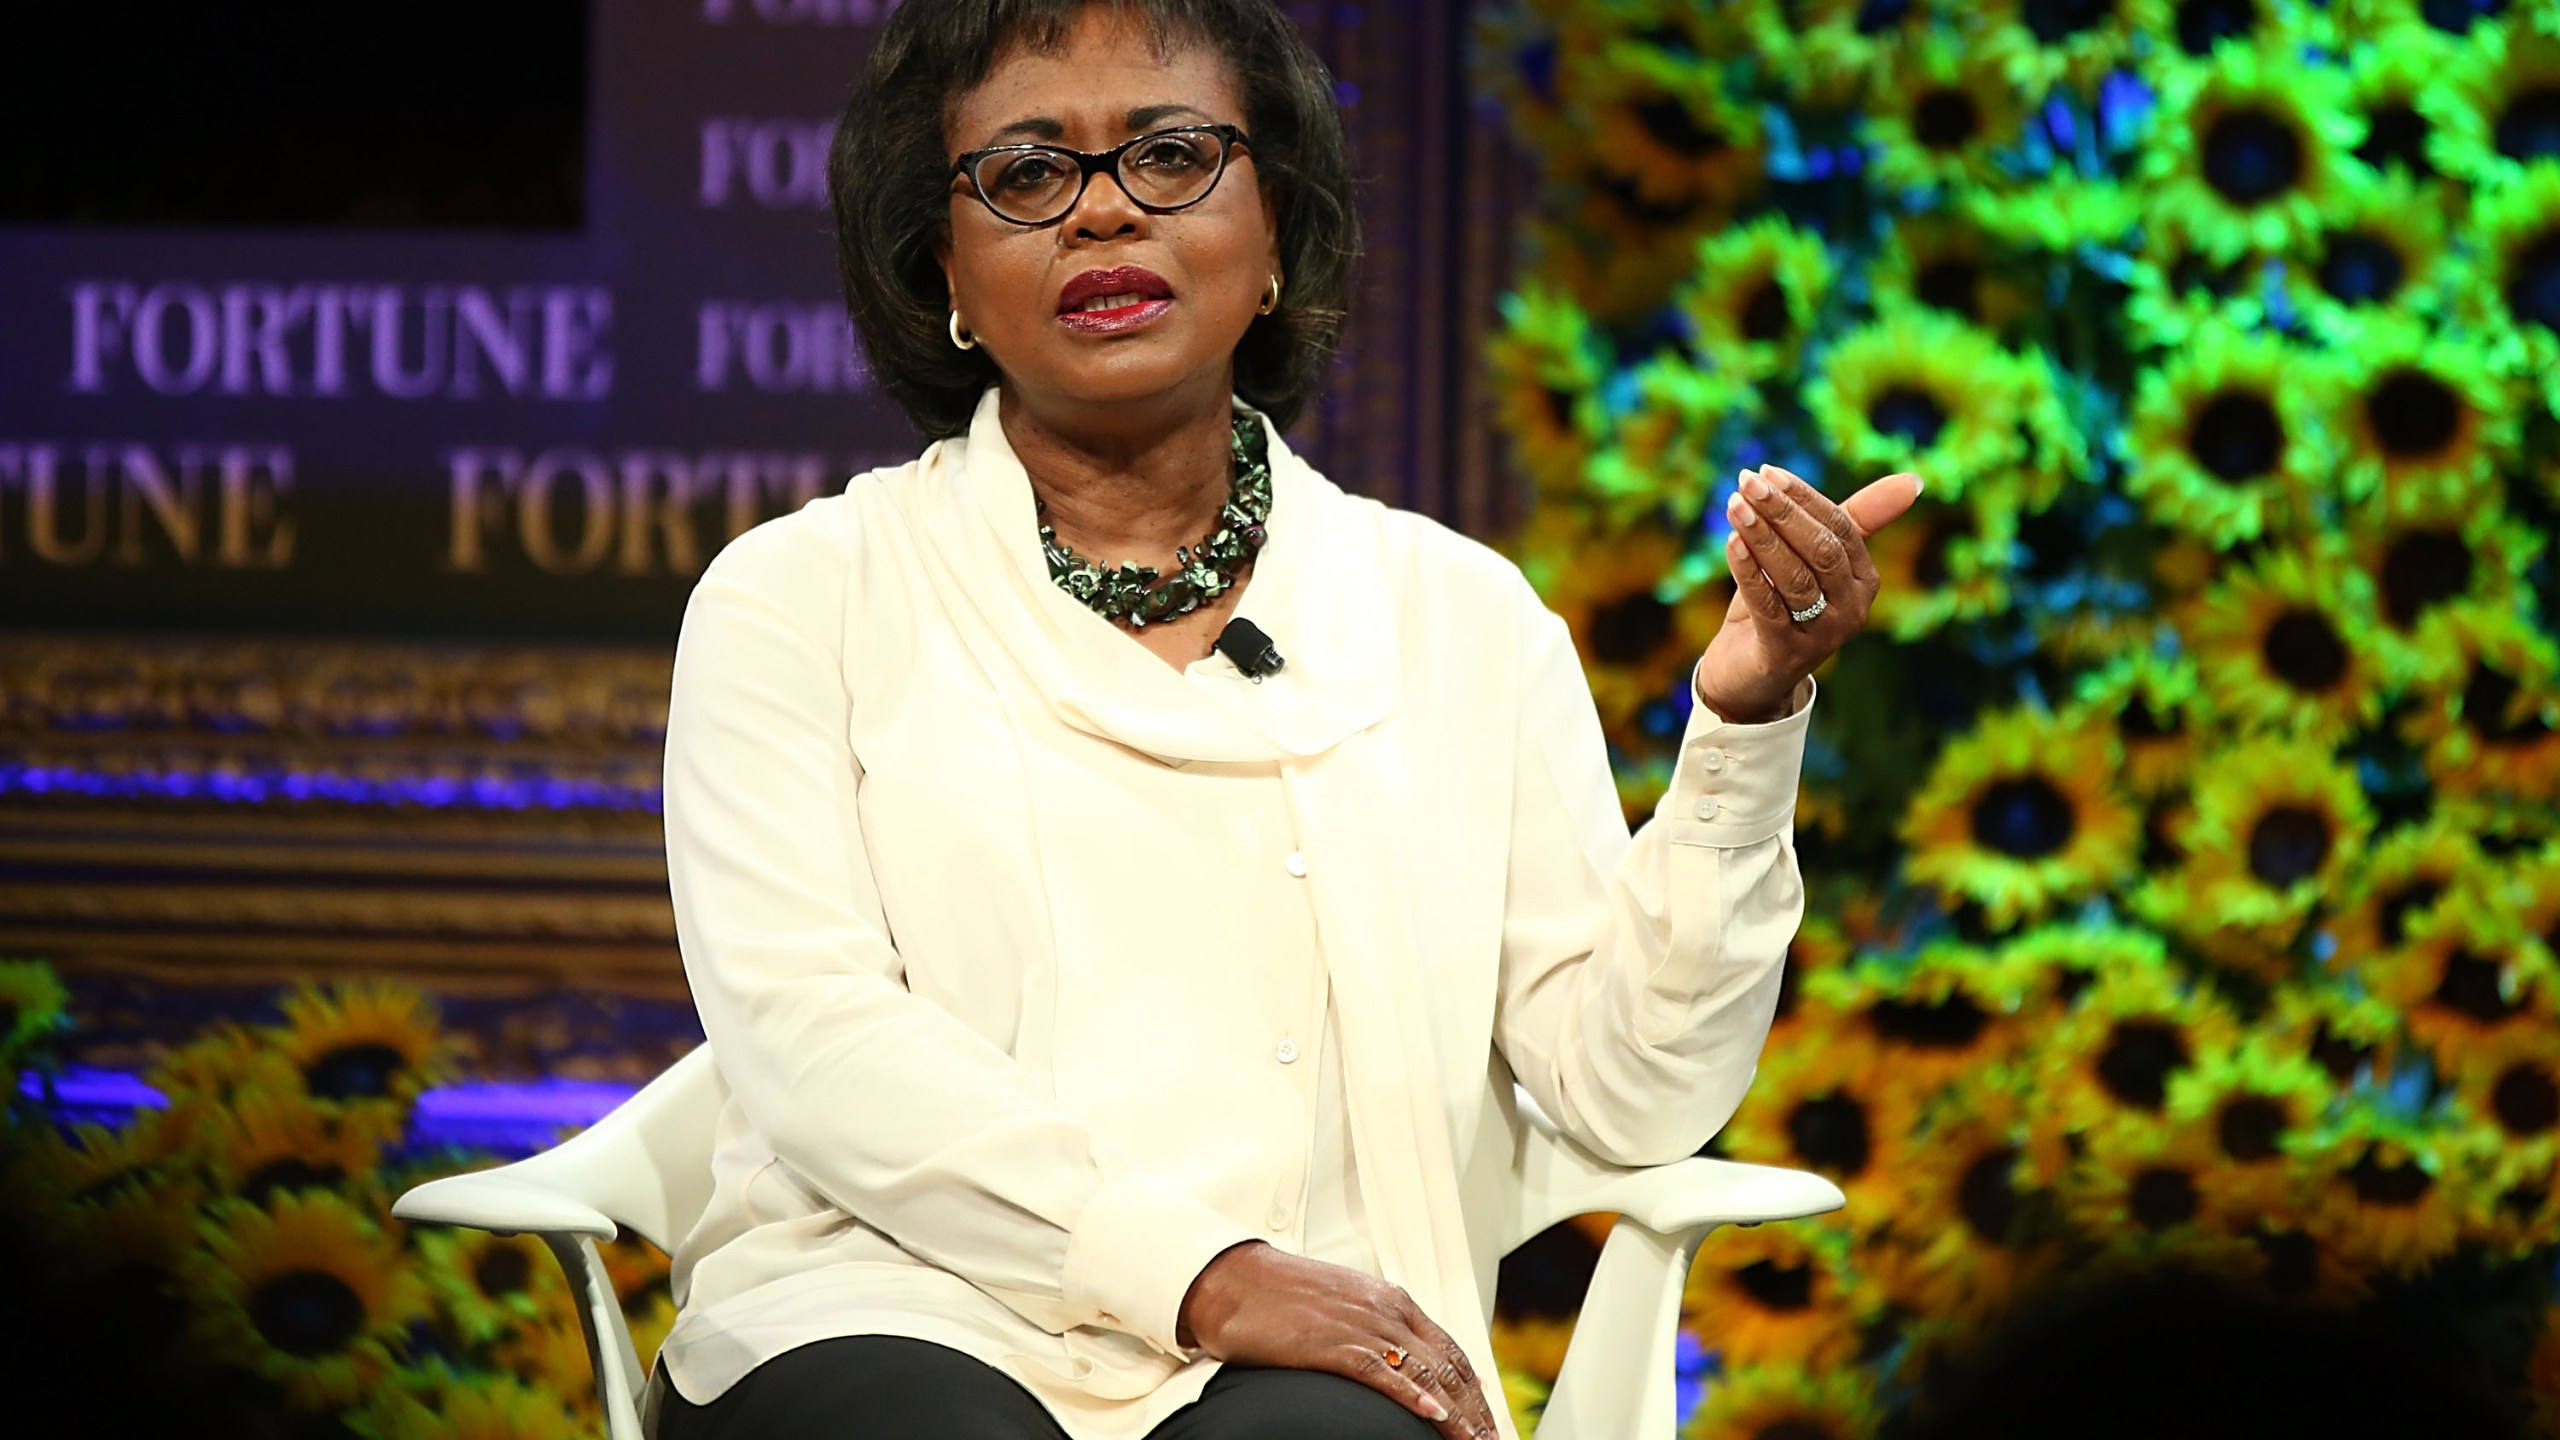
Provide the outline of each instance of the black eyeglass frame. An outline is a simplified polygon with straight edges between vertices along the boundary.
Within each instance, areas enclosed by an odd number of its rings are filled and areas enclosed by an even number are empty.
[[[1236,125],[1221,122],[1168,127],[1139,135],[1105,152],[1085,152],[1055,144],[1023,143],[987,147],[962,154],[947,174],[967,177],[971,191],[990,212],[1009,224],[1037,227],[1058,223],[1074,211],[1094,175],[1109,170],[1132,203],[1151,214],[1170,214],[1196,206],[1214,192],[1229,165],[1235,146],[1253,147],[1249,134]],[[1221,142],[1217,171],[1200,194],[1177,205],[1161,206],[1139,199],[1117,172],[1121,159],[1132,149],[1166,135],[1213,133]],[[1073,158],[1081,172],[1074,192],[1057,214],[1041,221],[1024,221],[1002,211],[988,195],[978,177],[977,165],[987,157],[996,154],[1041,152]]]

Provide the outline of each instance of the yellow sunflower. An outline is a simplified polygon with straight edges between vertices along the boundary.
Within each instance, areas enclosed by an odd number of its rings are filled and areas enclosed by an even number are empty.
[[[1691,328],[1692,347],[1718,370],[1754,382],[1792,375],[1834,279],[1834,266],[1821,237],[1771,214],[1708,238],[1698,244],[1693,273],[1673,298]]]
[[[2508,797],[2546,801],[2560,797],[2560,654],[2550,637],[2513,609],[2460,603],[2438,607],[2420,622],[2416,649],[2442,658],[2441,682],[2422,691],[2401,720],[2400,735],[2424,752],[2427,773],[2442,796]]]
[[[376,1110],[337,1111],[293,1094],[256,1093],[242,1096],[206,1130],[209,1170],[220,1192],[263,1205],[280,1191],[317,1188],[372,1195],[380,1190],[378,1167],[385,1144],[397,1141],[399,1134]]]
[[[2459,650],[2431,648],[2419,642],[2425,620],[2444,605],[2471,604],[2490,611],[2513,610],[2528,599],[2528,573],[2544,552],[2545,536],[2498,505],[2473,497],[2393,504],[2388,491],[2349,517],[2357,567],[2376,578],[2382,625],[2376,637],[2386,662],[2401,681],[2439,689],[2455,678],[2445,663],[2459,658]]]
[[[2495,1259],[2511,1262],[2528,1261],[2560,1241],[2560,1178],[2560,1136],[2544,1135],[2533,1140],[2492,1143],[2484,1135],[2483,1148],[2472,1158],[2470,1188],[2474,1192],[2465,1219],[2464,1245],[2480,1247]]]
[[[2032,187],[1968,187],[1951,195],[1952,203],[1993,238],[2016,248],[2052,256],[2072,255],[2084,246],[2111,248],[2122,246],[2144,214],[2142,196],[2120,182],[2060,170]]]
[[[2515,388],[2491,372],[2477,348],[2405,321],[2370,325],[2342,365],[2343,435],[2349,494],[2384,493],[2395,507],[2417,508],[2439,503],[2474,504],[2516,454],[2521,442],[2521,406]]]
[[[2110,784],[2121,765],[2113,737],[2095,725],[2073,725],[2041,711],[2023,709],[1989,717],[1943,750],[1905,813],[1900,834],[1910,849],[1909,877],[1981,906],[1991,925],[2005,927],[2108,889],[2132,873],[2139,843],[2138,816]]]
[[[2258,1039],[2278,1055],[2297,1055],[2312,1060],[2340,1087],[2361,1083],[2387,1083],[2397,1068],[2401,1044],[2399,1011],[2387,1002],[2334,983],[2317,981],[2283,984],[2274,988],[2267,1013],[2257,1028]]]
[[[2168,950],[2160,935],[2134,926],[2085,923],[2065,918],[2002,941],[1996,959],[2006,974],[2005,982],[2021,994],[2021,1014],[2028,1015],[2073,1006],[2102,975],[2121,970],[2168,974]]]
[[[1874,1067],[1858,1055],[1854,1038],[1835,1038],[1827,1044],[1764,1057],[1749,1096],[1719,1136],[1727,1154],[1744,1161],[1810,1169],[1834,1181],[1847,1196],[1845,1222],[1855,1229],[1886,1223],[1902,1207],[1909,1141],[1916,1119],[1916,1100],[1902,1087],[1874,1079]]]
[[[2409,924],[2409,942],[2395,950],[2361,958],[2352,971],[2374,995],[2403,1009],[2408,1032],[2434,1052],[2441,1066],[2450,1067],[2464,1048],[2485,1043],[2509,1030],[2549,1027],[2560,1017],[2560,978],[2549,955],[2510,913],[2473,905],[2452,905]]]
[[[214,1113],[198,1102],[139,1110],[122,1125],[76,1124],[66,1130],[48,1127],[31,1130],[26,1145],[0,1173],[15,1188],[42,1195],[46,1200],[77,1206],[109,1204],[131,1195],[148,1196],[168,1205],[191,1206],[204,1192],[199,1139]]]
[[[1710,452],[1725,425],[1755,416],[1761,407],[1759,391],[1722,374],[1703,369],[1666,349],[1624,372],[1631,405],[1610,423],[1611,437],[1584,465],[1580,499],[1610,526],[1660,522],[1680,531],[1693,526],[1712,497],[1720,493],[1719,481],[1732,479],[1711,471]],[[1707,548],[1713,574],[1724,573],[1721,547]]]
[[[2560,161],[2542,161],[2526,167],[2521,177],[2481,197],[2474,211],[2472,228],[2483,262],[2473,282],[2464,291],[2466,317],[2499,336],[2491,357],[2520,377],[2539,380],[2546,405],[2560,411]]]
[[[557,1262],[539,1236],[524,1234],[504,1237],[483,1231],[428,1226],[415,1234],[423,1273],[434,1298],[465,1343],[478,1344],[499,1339],[513,1327],[540,1317],[544,1302],[565,1291],[566,1282]]]
[[[183,1274],[189,1258],[200,1248],[193,1199],[128,1192],[102,1204],[72,1208],[45,1229],[47,1257],[85,1313],[104,1317],[117,1336],[121,1361],[141,1372],[191,1364]]]
[[[1802,0],[1786,28],[1795,36],[1796,60],[1789,68],[1796,87],[1810,100],[1828,103],[1844,102],[1874,84],[1889,81],[1905,56],[1938,29],[1942,7],[1919,0],[1894,0],[1880,5],[1869,0]]]
[[[2220,1162],[2212,1136],[2200,1128],[2172,1124],[2155,1115],[2124,1111],[2086,1133],[2086,1146],[2055,1187],[2062,1212],[2080,1235],[2096,1242],[2104,1254],[2160,1259],[2234,1256],[2246,1246],[2239,1231],[2254,1217],[2219,1211],[2207,1204],[2203,1176]]]
[[[519,1323],[496,1347],[493,1357],[500,1368],[531,1386],[562,1398],[583,1418],[599,1412],[593,1363],[572,1301],[564,1290],[559,1297],[545,1300],[539,1317]]]
[[[352,1404],[393,1365],[405,1328],[428,1313],[423,1281],[402,1262],[398,1242],[341,1198],[327,1193],[284,1193],[265,1209],[237,1199],[216,1199],[207,1208],[202,1229],[204,1249],[190,1258],[185,1279],[196,1312],[196,1344],[281,1385],[294,1405],[305,1411]]]
[[[1684,55],[1641,38],[1627,37],[1610,41],[1594,53],[1566,59],[1560,67],[1560,91],[1567,107],[1588,122],[1593,164],[1627,182],[1648,203],[1672,203],[1700,198],[1724,205],[1757,188],[1766,170],[1759,109],[1728,94],[1719,57]]]
[[[1947,500],[1934,488],[1925,491],[1905,518],[1868,540],[1869,552],[1880,582],[1870,613],[1872,622],[1898,640],[1916,640],[1952,624],[2003,614],[2010,608],[2010,581],[2021,561],[2017,541],[2019,507],[2011,487],[1994,481],[1972,485],[1961,499]]]
[[[0,1061],[21,1056],[68,1025],[69,993],[48,965],[41,961],[0,960]]]
[[[1610,324],[1636,324],[1651,316],[1693,272],[1698,244],[1729,227],[1731,208],[1700,199],[1656,203],[1643,200],[1630,183],[1583,162],[1556,182],[1553,200],[1526,223],[1525,245],[1537,257],[1545,284],[1587,308],[1593,317]]]
[[[2519,855],[2499,884],[2488,887],[2489,896],[2510,906],[2519,927],[2542,944],[2545,955],[2560,963],[2560,838],[2549,838],[2537,848]]]
[[[2419,92],[2418,101],[2431,123],[2429,157],[2446,173],[2486,187],[2512,183],[2527,165],[2560,160],[2560,36],[2531,29],[2512,16],[2477,26],[2468,43],[2454,49],[2436,84]]]
[[[2148,646],[2124,652],[2108,664],[2081,677],[2064,720],[2071,725],[2112,725],[2123,757],[2122,775],[2127,790],[2138,797],[2150,798],[2184,786],[2198,750],[2197,732],[2201,716],[2196,668],[2192,659]]]
[[[1492,1323],[1491,1336],[1498,1361],[1506,1368],[1514,1368],[1550,1387],[1559,1372],[1575,1327],[1576,1316],[1536,1315],[1516,1316],[1497,1314]]]
[[[2142,376],[2125,440],[2128,463],[2124,489],[2158,522],[2222,548],[2315,520],[2317,499],[2335,488],[2330,436],[2321,422],[2336,388],[2330,364],[2270,336],[2241,337],[2223,329],[2197,330],[2188,346]]]
[[[2027,1187],[2025,1106],[2013,1086],[1976,1080],[1960,1083],[1933,1112],[1914,1153],[1926,1157],[1912,1179],[1912,1208],[1886,1233],[1860,1251],[1860,1267],[1875,1270],[1879,1290],[1894,1307],[1914,1315],[1980,1320],[2004,1310],[2022,1291],[2054,1272],[2062,1252],[2036,1220],[2037,1199]]]
[[[2434,121],[2428,116],[2446,73],[2457,66],[2466,47],[2453,37],[2422,24],[2388,23],[2346,51],[2350,104],[2359,126],[2355,155],[2371,174],[2404,176],[2418,183],[2431,204],[2445,205],[2441,174],[2433,157]]]
[[[2352,969],[2369,957],[2397,950],[2409,943],[2411,923],[2428,923],[2446,897],[2471,879],[2486,861],[2472,831],[2438,814],[2394,830],[2366,849],[2353,864],[2339,903],[2323,927],[2331,941],[2329,963],[2333,969]]]
[[[2257,1266],[2248,1273],[2255,1286],[2274,1298],[2317,1309],[2344,1310],[2364,1302],[2372,1291],[2366,1267],[2334,1243],[2295,1220],[2261,1222],[2249,1236],[2259,1253]]]
[[[307,1092],[316,1100],[345,1104],[386,1102],[406,1107],[421,1092],[448,1077],[454,1062],[454,1043],[439,1027],[435,1003],[419,988],[397,982],[351,980],[320,987],[304,983],[282,1000],[285,1023],[276,1039],[283,1054],[301,1072]]]
[[[2360,177],[2352,157],[2355,123],[2347,111],[2344,79],[2331,67],[2313,65],[2279,50],[2224,46],[2209,60],[2168,68],[2161,78],[2160,109],[2140,165],[2162,219],[2185,230],[2210,256],[2227,262],[2251,253],[2288,254],[2318,232],[2323,214],[2340,203]]]
[[[2099,973],[2052,1031],[2038,1062],[2036,1083],[2028,1098],[2030,1179],[2041,1185],[2057,1183],[2083,1138],[2125,1117],[2158,1116],[2166,1105],[2170,1083],[2186,1070],[2238,1043],[2239,1023],[2227,1005],[2209,991],[2186,984],[2163,959],[2152,957],[2137,963],[2121,963]]]
[[[2145,918],[2180,936],[2217,964],[2266,979],[2283,980],[2294,973],[2293,944],[2319,898],[2334,891],[2347,864],[2373,826],[2371,808],[2353,772],[2321,744],[2259,736],[2224,745],[2197,765],[2194,810],[2178,836],[2184,858],[2173,870],[2152,875],[2133,895],[2134,907]]]
[[[174,1102],[197,1101],[211,1107],[226,1107],[256,1097],[299,1097],[306,1094],[300,1070],[267,1035],[233,1022],[221,1021],[158,1058],[143,1075],[147,1083]]]
[[[2462,1231],[2461,1167],[2481,1146],[2476,1129],[2442,1110],[2428,1118],[2409,1118],[2356,1099],[2292,1147],[2309,1171],[2315,1195],[2305,1228],[2364,1268],[2409,1277],[2421,1272],[2454,1250]]]
[[[2283,1150],[2287,1138],[2308,1133],[2337,1092],[2337,1085],[2319,1064],[2281,1044],[2254,1035],[2235,1048],[2207,1056],[2169,1081],[2164,1115],[2173,1127],[2208,1139],[2212,1161],[2196,1170],[2195,1185],[2203,1209],[2235,1227],[2244,1227],[2253,1216],[2297,1214],[2301,1178]]]
[[[379,1389],[362,1409],[345,1417],[348,1429],[365,1440],[577,1440],[589,1433],[588,1427],[554,1394],[506,1376],[463,1376],[447,1371],[422,1395],[398,1389]]]
[[[1704,586],[1674,601],[1662,596],[1676,581],[1681,558],[1679,540],[1657,527],[1644,526],[1594,535],[1554,569],[1544,595],[1549,606],[1568,624],[1604,724],[1615,734],[1635,724],[1640,710],[1683,686],[1704,646],[1722,623],[1724,590]]]
[[[1844,1242],[1838,1233],[1815,1225],[1723,1227],[1710,1234],[1692,1265],[1683,1294],[1683,1323],[1730,1368],[1784,1361],[1820,1367],[1848,1359],[1858,1347],[1860,1326],[1872,1317],[1859,1309],[1849,1282]]]
[[[2265,730],[2331,745],[2376,723],[2382,714],[2387,678],[2374,639],[2378,616],[2373,581],[2331,548],[2271,547],[2187,607],[2179,625],[2196,657],[2201,688],[2210,712],[2250,730]]]
[[[1870,1440],[1880,1419],[1869,1384],[1853,1366],[1821,1368],[1800,1364],[1760,1364],[1726,1371],[1710,1386],[1698,1410],[1682,1431],[1682,1440]]]
[[[1551,1384],[1518,1367],[1498,1361],[1501,1389],[1515,1428],[1523,1436],[1533,1436],[1551,1394]]]
[[[1817,358],[1815,376],[1803,388],[1803,401],[1833,452],[1853,471],[1911,471],[1924,475],[1930,492],[1950,501],[1961,497],[1967,486],[2015,466],[2024,453],[2025,394],[2019,364],[1987,333],[1938,313],[1902,311],[1848,332]]]
[[[1979,949],[1955,941],[1939,941],[1905,961],[1871,957],[1815,975],[1805,982],[1806,991],[1839,1018],[1829,1043],[1845,1047],[1844,1030],[1855,1030],[1861,1042],[1846,1051],[1871,1067],[1854,1077],[1865,1084],[1896,1091],[1913,1102],[1924,1101],[1943,1084],[2018,1053],[2030,1042],[2022,1018],[2024,979]]]
[[[1872,84],[1863,110],[1876,155],[1874,172],[1881,183],[1918,190],[1981,184],[2002,178],[1998,154],[2020,140],[2027,103],[1990,57],[1977,57],[1952,40],[1930,40],[1909,49],[1888,77]]]
[[[1532,280],[1500,300],[1502,326],[1487,344],[1498,426],[1509,439],[1513,458],[1544,497],[1574,495],[1583,487],[1586,464],[1608,431],[1599,391],[1610,362],[1605,343],[1580,305]]]
[[[2448,249],[2446,209],[2437,197],[2397,170],[2378,181],[2355,189],[2337,208],[2324,214],[2322,230],[2307,243],[2300,263],[2283,266],[2281,282],[2288,300],[2311,335],[2332,345],[2351,348],[2361,343],[2369,326],[2380,320],[2434,320],[2465,269]]]
[[[2545,1027],[2510,1026],[2448,1056],[2456,1090],[2473,1112],[2493,1122],[2513,1146],[2528,1146],[2560,1139],[2560,1031]]]
[[[1803,995],[1806,984],[1814,977],[1839,970],[1849,965],[1854,948],[1837,921],[1819,914],[1808,914],[1790,941],[1784,963],[1774,1019],[1764,1052],[1790,1050],[1806,1043],[1824,1044],[1839,1025],[1840,1017],[1825,1003],[1817,1000],[1808,1006]]]
[[[2099,0],[2067,6],[2042,5],[2030,0],[1989,0],[1964,12],[1987,59],[1998,67],[2016,89],[2034,99],[2061,84],[2088,90],[2135,55],[2142,36],[2163,34],[2174,28],[2169,0]]]
[[[2009,334],[2019,321],[2038,313],[2045,302],[2039,291],[2021,282],[2018,270],[1979,223],[1956,211],[1938,210],[1899,217],[1893,224],[1869,275],[1878,309],[1915,308],[1942,311],[1958,321],[1997,334]]]

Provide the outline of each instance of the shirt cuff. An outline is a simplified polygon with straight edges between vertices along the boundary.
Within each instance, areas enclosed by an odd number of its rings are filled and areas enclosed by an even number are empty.
[[[1136,1335],[1166,1354],[1188,1361],[1196,1352],[1179,1345],[1179,1310],[1193,1281],[1214,1257],[1239,1242],[1261,1238],[1255,1231],[1185,1193],[1143,1176],[1108,1183],[1089,1201],[1070,1237],[1061,1285],[1071,1306],[1093,1313],[1101,1325]]]
[[[1809,675],[1790,696],[1788,714],[1777,720],[1752,725],[1727,721],[1704,704],[1694,704],[1680,745],[1671,781],[1654,812],[1672,842],[1732,848],[1756,843],[1791,829],[1810,717],[1818,687]]]

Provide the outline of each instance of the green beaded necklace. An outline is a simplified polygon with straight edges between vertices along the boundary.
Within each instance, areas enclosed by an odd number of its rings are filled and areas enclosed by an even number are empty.
[[[1217,517],[1216,529],[1196,547],[1177,547],[1177,571],[1159,586],[1159,569],[1125,564],[1111,570],[1082,557],[1056,539],[1053,525],[1041,524],[1039,531],[1050,576],[1063,590],[1102,617],[1137,628],[1188,613],[1232,587],[1239,568],[1264,546],[1272,496],[1267,437],[1252,416],[1237,414],[1231,432],[1232,475],[1230,496]],[[1045,514],[1045,502],[1035,501],[1036,510]]]

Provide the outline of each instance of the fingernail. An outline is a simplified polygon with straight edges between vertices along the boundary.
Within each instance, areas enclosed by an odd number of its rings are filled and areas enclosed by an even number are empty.
[[[1765,499],[1770,493],[1770,485],[1760,474],[1754,473],[1745,476],[1740,487],[1743,493],[1753,500]]]
[[[1449,1411],[1435,1397],[1425,1396],[1423,1400],[1423,1414],[1430,1420],[1436,1423],[1448,1419]]]
[[[1925,482],[1922,477],[1916,474],[1912,476],[1914,483],[1915,497],[1925,491]]]
[[[1738,526],[1748,527],[1760,524],[1760,517],[1749,505],[1737,505],[1733,518]]]

